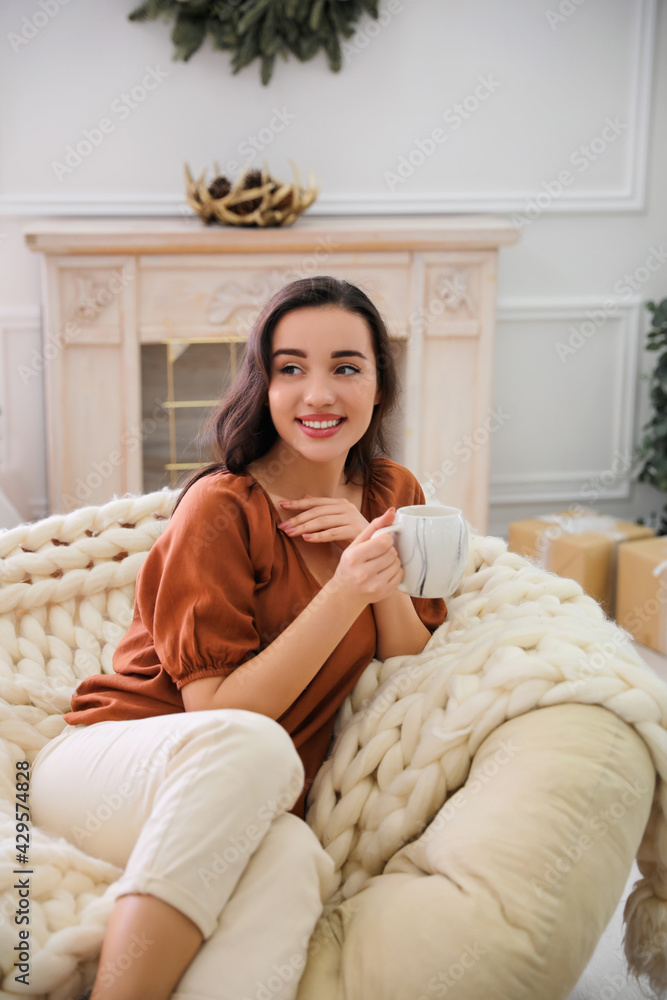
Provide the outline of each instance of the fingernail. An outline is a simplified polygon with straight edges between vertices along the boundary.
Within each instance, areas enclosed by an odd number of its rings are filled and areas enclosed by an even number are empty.
[[[282,505],[290,505],[291,503],[291,501],[287,500],[282,500],[278,502]]]

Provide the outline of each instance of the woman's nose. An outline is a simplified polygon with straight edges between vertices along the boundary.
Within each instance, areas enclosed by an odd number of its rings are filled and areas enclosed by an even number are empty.
[[[304,401],[310,405],[330,405],[336,398],[335,392],[331,386],[321,382],[314,382],[309,385],[304,394]]]

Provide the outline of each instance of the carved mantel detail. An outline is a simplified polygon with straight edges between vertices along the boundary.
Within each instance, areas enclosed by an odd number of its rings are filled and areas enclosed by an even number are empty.
[[[208,322],[212,324],[232,324],[237,331],[248,330],[264,304],[285,282],[284,272],[271,270],[267,272],[249,276],[246,280],[230,280],[217,287],[213,292],[207,314]]]
[[[471,316],[475,316],[477,312],[477,307],[473,299],[469,281],[469,271],[461,269],[451,269],[443,270],[436,280],[436,290],[446,309],[455,312],[464,304],[467,308]]]

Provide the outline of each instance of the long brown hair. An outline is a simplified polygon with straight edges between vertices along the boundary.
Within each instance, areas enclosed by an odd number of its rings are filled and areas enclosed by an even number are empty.
[[[266,403],[272,368],[271,352],[273,331],[281,318],[291,311],[306,307],[335,306],[359,315],[365,320],[372,336],[376,365],[377,386],[381,391],[380,401],[375,405],[369,426],[361,439],[349,449],[344,468],[347,483],[359,471],[365,478],[373,456],[387,454],[387,445],[383,432],[384,419],[396,404],[399,392],[397,370],[386,325],[376,307],[362,290],[345,280],[329,276],[314,276],[293,281],[277,291],[261,310],[250,331],[242,364],[233,384],[204,425],[201,436],[212,459],[209,465],[196,471],[185,483],[175,506],[175,510],[188,489],[199,479],[214,472],[226,470],[236,474],[244,474],[248,464],[265,454],[279,437]]]

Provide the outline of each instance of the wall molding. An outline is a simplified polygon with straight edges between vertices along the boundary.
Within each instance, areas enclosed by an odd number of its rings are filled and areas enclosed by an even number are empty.
[[[33,306],[0,307],[0,476],[16,476],[19,470],[11,464],[9,442],[18,438],[18,433],[12,425],[13,407],[9,404],[12,391],[16,394],[16,385],[11,383],[8,374],[8,339],[12,334],[32,334],[40,343],[42,334],[42,312],[40,306]],[[46,496],[30,496],[26,502],[28,519],[34,520],[46,515],[48,508]],[[26,509],[19,512],[3,493],[2,502],[3,515],[7,518],[7,525],[11,522],[22,523],[26,518]],[[32,457],[37,461],[44,458],[32,452]]]
[[[41,310],[40,306],[34,305],[28,305],[24,306],[0,306],[0,328],[11,326],[24,328],[28,326],[41,324]]]
[[[7,336],[12,332],[18,331],[36,334],[41,338],[41,310],[39,306],[24,306],[22,307],[0,307],[0,474],[5,474],[10,471],[8,457],[9,457],[8,442],[11,432],[9,400],[10,390],[7,367]]]
[[[629,130],[627,136],[626,181],[616,189],[602,189],[586,192],[566,191],[539,210],[541,214],[612,212],[630,212],[645,209],[646,185],[657,0],[638,0],[638,30],[631,71]],[[517,194],[490,190],[471,196],[469,192],[450,192],[446,195],[427,193],[405,194],[395,198],[382,193],[361,193],[349,195],[323,194],[307,211],[313,216],[426,214],[435,213],[500,213],[525,211],[528,202],[545,191],[541,189],[523,191]],[[182,195],[131,192],[126,194],[6,194],[0,196],[0,217],[29,217],[37,215],[82,216],[195,216]]]
[[[595,502],[584,492],[587,487],[598,493],[596,500],[628,499],[633,475],[617,476],[611,484],[604,482],[609,476],[610,467],[579,470],[556,470],[548,474],[528,472],[490,477],[489,505],[574,502],[593,507]],[[612,457],[634,455],[633,435],[638,373],[638,349],[642,299],[638,296],[614,299],[614,315],[610,312],[607,321],[620,323],[614,384],[610,395],[608,416],[612,431]],[[498,303],[496,324],[540,321],[562,324],[565,320],[582,323],[587,320],[587,311],[603,308],[613,296],[572,298],[548,297],[539,300],[519,298]]]

